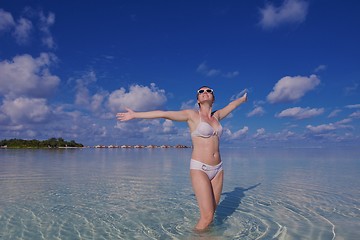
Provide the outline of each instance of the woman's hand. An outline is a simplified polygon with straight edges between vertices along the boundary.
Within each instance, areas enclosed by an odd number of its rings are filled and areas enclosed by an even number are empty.
[[[116,114],[117,120],[122,121],[127,121],[135,118],[134,114],[136,113],[132,110],[133,109],[127,108],[124,109],[128,112],[118,113]]]
[[[248,100],[247,93],[246,91],[245,94],[241,97],[243,100],[243,102],[246,102]]]

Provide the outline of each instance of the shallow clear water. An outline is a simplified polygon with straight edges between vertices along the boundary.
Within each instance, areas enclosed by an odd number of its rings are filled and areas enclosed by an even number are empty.
[[[222,198],[216,213],[214,222],[208,231],[199,234],[192,230],[197,221],[199,214],[196,201],[192,191],[189,176],[190,149],[78,149],[56,150],[22,150],[0,149],[0,239],[312,239],[360,239],[360,149],[221,149],[225,172],[225,180]]]

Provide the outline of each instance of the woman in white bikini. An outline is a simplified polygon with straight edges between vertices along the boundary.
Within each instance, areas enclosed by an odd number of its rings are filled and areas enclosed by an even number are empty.
[[[190,165],[190,172],[192,185],[200,210],[200,219],[194,228],[198,230],[203,230],[207,228],[213,219],[216,208],[219,203],[223,185],[223,174],[222,163],[219,150],[219,139],[222,133],[222,127],[219,121],[226,117],[230,113],[241,104],[247,101],[247,96],[246,92],[242,97],[231,102],[225,107],[212,113],[212,107],[215,99],[213,90],[207,86],[203,86],[197,92],[197,99],[200,110],[163,111],[159,110],[144,112],[136,112],[126,107],[127,112],[117,114],[117,119],[121,121],[125,121],[137,118],[148,119],[159,118],[163,118],[175,121],[180,121],[187,122],[190,129],[193,147]]]

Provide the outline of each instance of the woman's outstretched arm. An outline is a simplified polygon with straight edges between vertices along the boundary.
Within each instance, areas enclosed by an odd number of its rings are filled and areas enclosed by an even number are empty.
[[[172,111],[164,111],[160,110],[141,112],[136,112],[129,108],[126,108],[126,112],[117,113],[116,116],[119,121],[126,121],[137,118],[146,119],[163,118],[176,121],[186,121],[189,119],[190,115],[190,110]]]
[[[228,104],[228,105],[221,109],[215,112],[218,116],[219,121],[220,120],[224,118],[240,105],[245,102],[247,101],[247,94],[246,92],[243,96],[237,99],[236,99]]]

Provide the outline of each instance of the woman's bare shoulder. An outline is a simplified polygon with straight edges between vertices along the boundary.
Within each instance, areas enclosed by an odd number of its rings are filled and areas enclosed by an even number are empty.
[[[188,109],[184,111],[187,111],[190,116],[198,116],[199,112],[198,110],[194,109]]]
[[[182,110],[188,115],[189,119],[190,120],[194,120],[194,117],[195,119],[198,115],[198,111],[197,111],[194,109],[184,109],[186,110]]]
[[[198,110],[194,109],[188,109],[184,110],[186,111],[190,114],[198,114]]]

